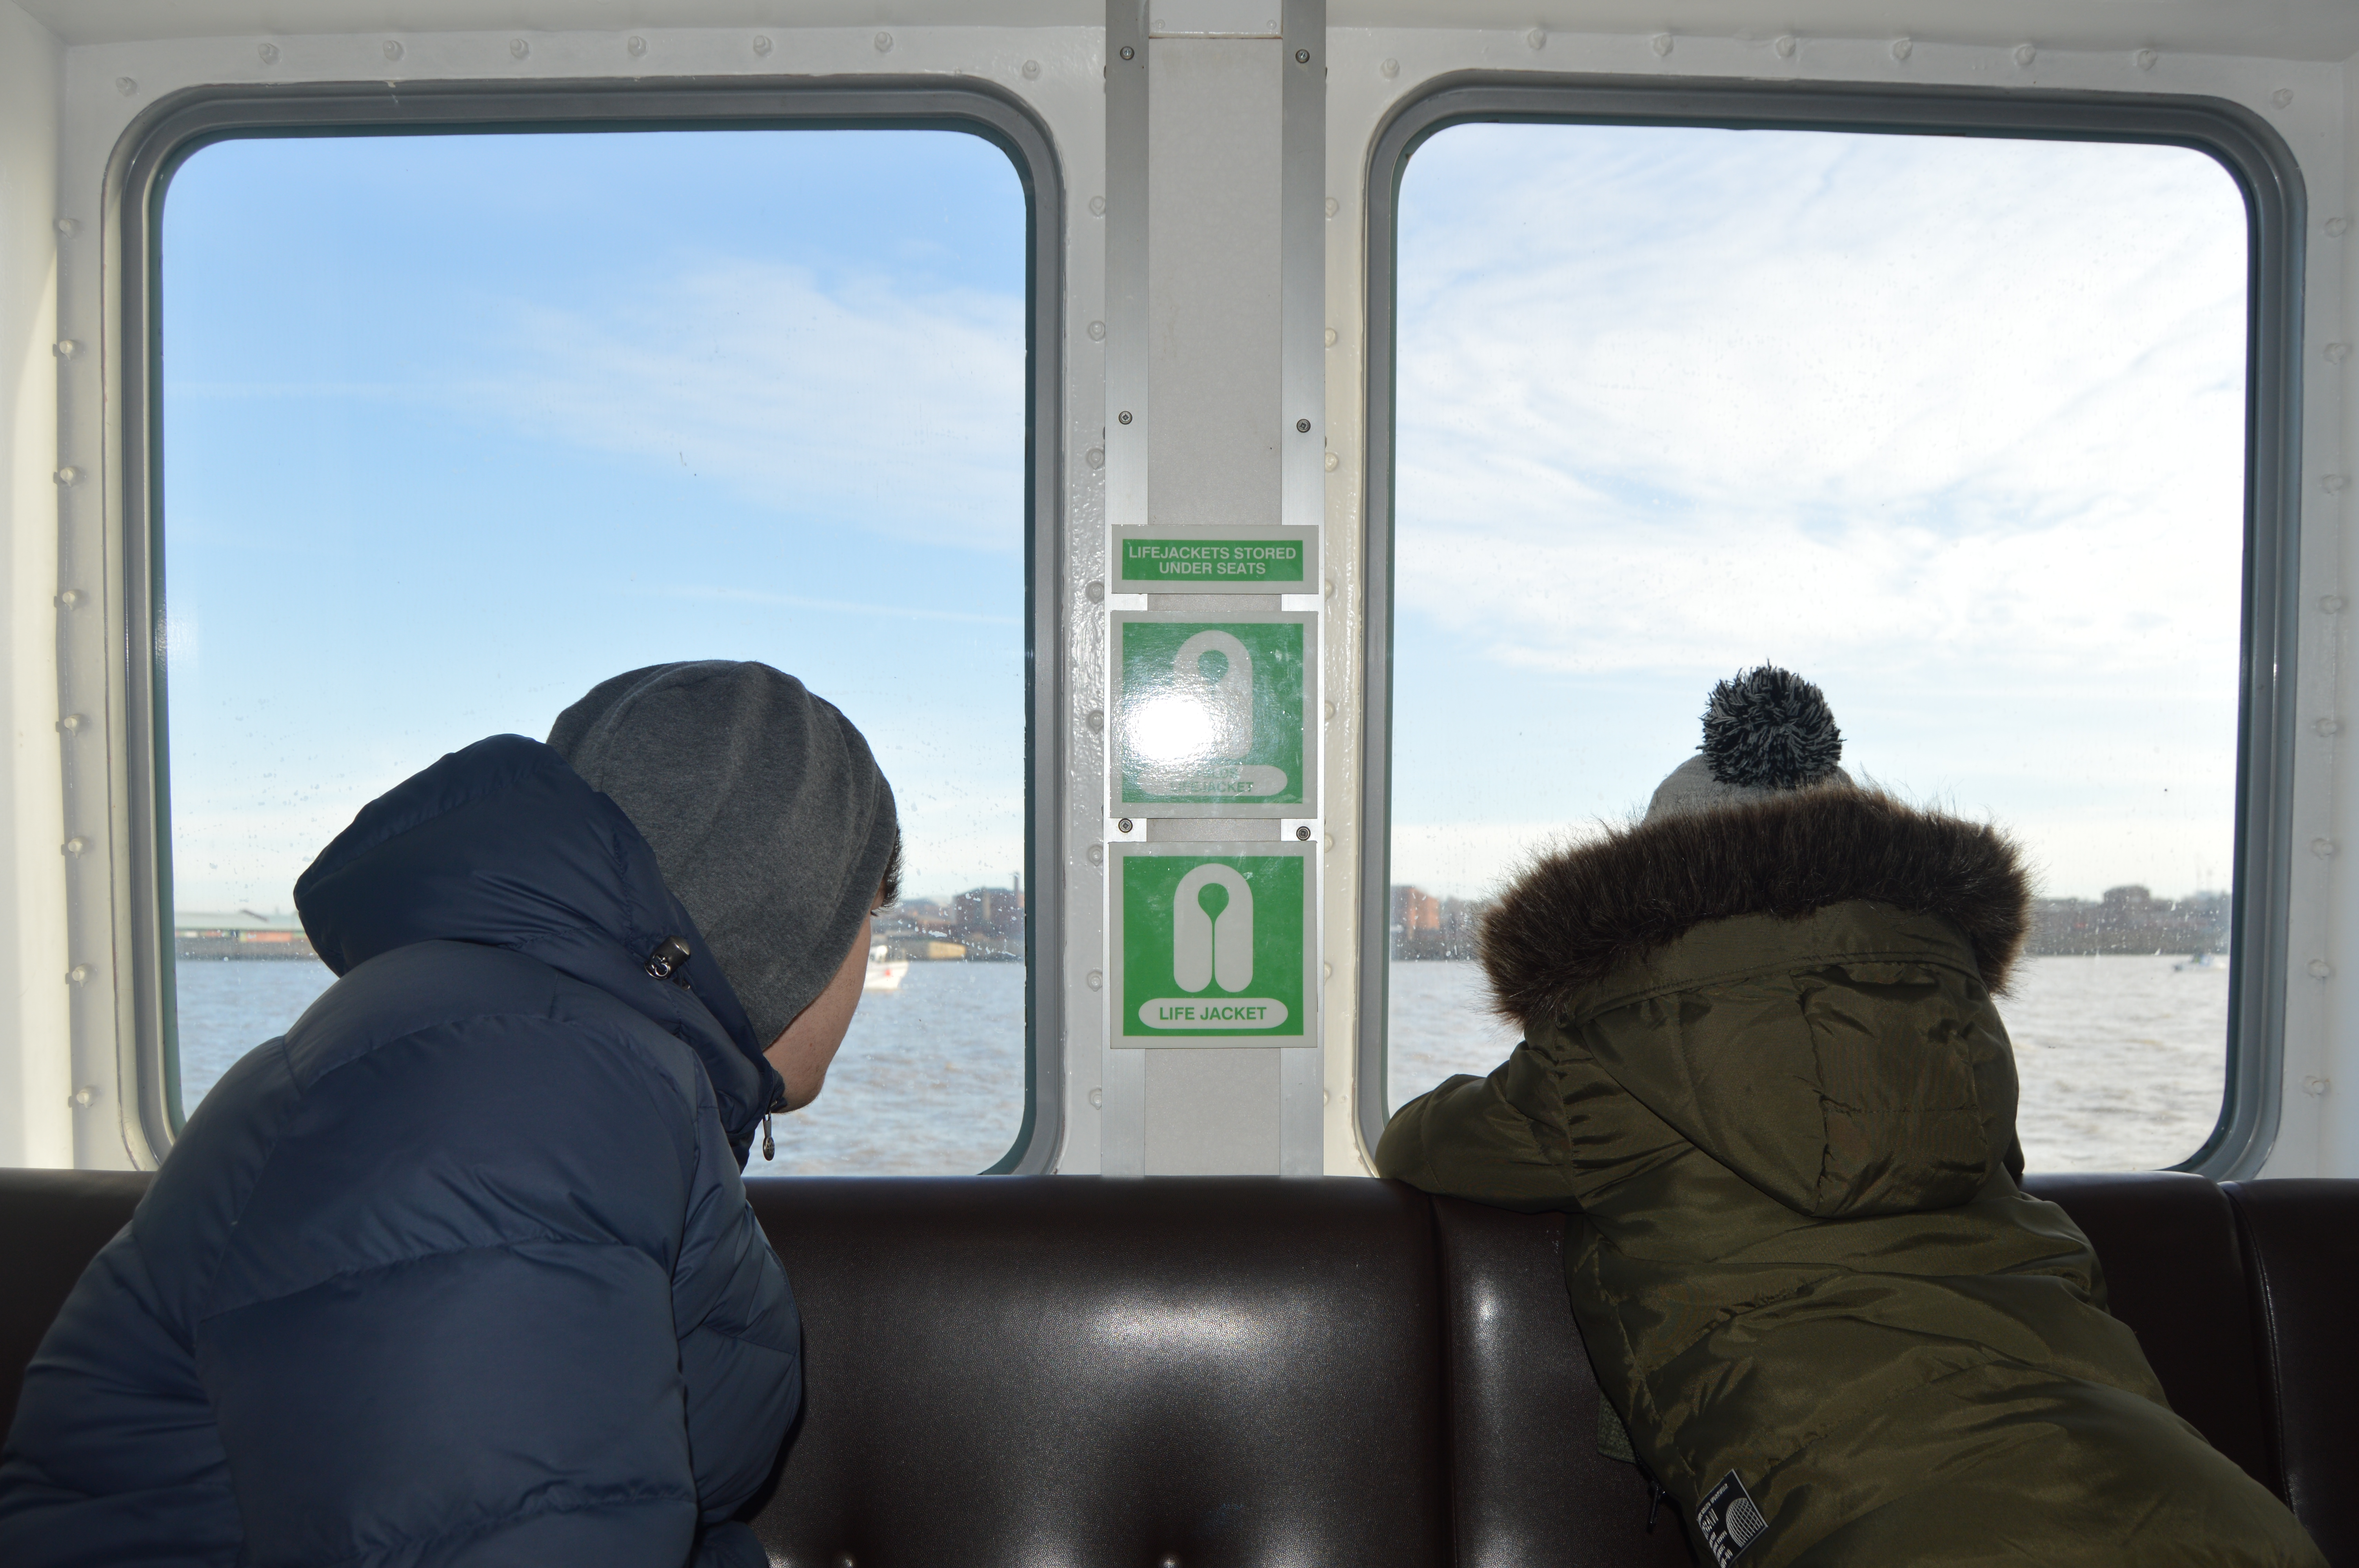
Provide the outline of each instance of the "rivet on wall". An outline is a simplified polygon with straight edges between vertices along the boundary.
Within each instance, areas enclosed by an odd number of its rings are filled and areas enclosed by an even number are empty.
[[[773,49],[772,40],[766,35],[756,35],[752,41],[752,51],[758,57],[766,58]]]
[[[2159,58],[2158,51],[2150,48],[2137,49],[2132,58],[2136,68],[2143,71],[2152,71]]]
[[[1026,81],[1037,81],[1040,74],[1040,65],[1037,59],[1026,59],[1021,66],[1021,74]]]
[[[1105,199],[1100,195],[1092,197],[1088,203],[1088,209],[1093,216],[1103,216],[1106,210]]]
[[[1773,47],[1776,52],[1781,59],[1791,59],[1798,52],[1798,41],[1793,35],[1779,35],[1775,40]]]
[[[1913,41],[1910,38],[1904,36],[1894,40],[1890,47],[1891,55],[1897,61],[1907,61],[1913,52]]]
[[[1398,77],[1400,67],[1397,59],[1387,57],[1381,60],[1378,67],[1380,75],[1387,80]]]
[[[2335,971],[2332,964],[2321,958],[2310,960],[2306,971],[2313,978],[2322,981],[2332,978]]]
[[[257,46],[257,56],[263,65],[268,66],[277,64],[281,57],[279,48],[274,43],[265,41]]]
[[[511,38],[508,48],[512,58],[520,61],[527,58],[530,53],[530,45],[527,39],[520,38]]]
[[[53,354],[61,359],[71,360],[79,352],[80,345],[76,340],[67,339],[57,341],[53,346]]]
[[[380,46],[383,56],[387,61],[398,61],[403,58],[406,51],[402,42],[389,38],[383,41]]]
[[[2028,69],[2037,59],[2038,51],[2032,44],[2026,42],[2018,45],[2013,51],[2013,59],[2020,67]]]
[[[135,79],[125,76],[115,79],[114,86],[119,94],[127,97],[135,94],[138,89],[138,83]]]
[[[643,37],[633,35],[625,40],[625,51],[634,59],[644,57],[648,45]]]
[[[1650,41],[1650,48],[1658,58],[1667,58],[1673,52],[1674,41],[1670,34],[1665,33],[1654,35]]]
[[[881,31],[875,35],[873,44],[875,50],[881,54],[888,52],[893,49],[895,40],[892,34]]]

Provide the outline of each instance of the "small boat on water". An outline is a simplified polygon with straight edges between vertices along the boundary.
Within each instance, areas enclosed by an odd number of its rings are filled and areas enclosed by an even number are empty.
[[[864,991],[891,991],[898,989],[908,970],[910,959],[888,959],[888,945],[878,943],[870,949],[864,979]]]
[[[2172,965],[2173,972],[2225,969],[2228,961],[2226,954],[2207,951],[2190,954],[2187,958]]]

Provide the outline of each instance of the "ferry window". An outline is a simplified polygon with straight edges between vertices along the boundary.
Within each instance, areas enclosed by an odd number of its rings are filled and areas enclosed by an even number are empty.
[[[1651,124],[1471,123],[1440,129],[1408,158],[1397,193],[1387,1087],[1396,1106],[1454,1072],[1487,1072],[1517,1037],[1487,1017],[1471,937],[1483,901],[1531,850],[1632,818],[1669,768],[1692,753],[1712,683],[1763,662],[1796,669],[1822,687],[1846,738],[1845,768],[1918,803],[2001,825],[2025,847],[2038,886],[2028,957],[2002,1007],[2021,1074],[2020,1138],[2033,1171],[2165,1167],[2195,1155],[2221,1117],[2229,1023],[2245,535],[2248,213],[2236,180],[2207,153],[2164,145]]]
[[[203,146],[171,177],[158,230],[161,518],[154,589],[164,650],[171,940],[165,1018],[180,1108],[192,1108],[231,1062],[290,1024],[329,981],[291,910],[295,877],[366,801],[446,752],[498,731],[545,737],[555,714],[606,676],[683,657],[756,658],[799,676],[862,728],[897,794],[905,842],[904,897],[875,924],[867,991],[821,1099],[778,1125],[777,1161],[752,1173],[951,1173],[984,1169],[1009,1150],[1027,1117],[1027,384],[1028,196],[1008,153],[957,129],[785,129],[244,138]]]

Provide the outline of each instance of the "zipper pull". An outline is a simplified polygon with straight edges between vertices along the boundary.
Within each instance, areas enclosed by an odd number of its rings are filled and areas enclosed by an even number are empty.
[[[766,1162],[773,1160],[775,1153],[775,1141],[772,1135],[771,1114],[766,1111],[762,1119],[762,1152]]]
[[[690,957],[690,949],[679,936],[666,936],[647,958],[645,965],[646,971],[651,978],[667,979],[684,988],[690,983],[682,968]]]

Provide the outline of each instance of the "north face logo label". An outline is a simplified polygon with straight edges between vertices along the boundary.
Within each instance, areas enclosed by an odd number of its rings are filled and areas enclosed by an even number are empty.
[[[1766,1520],[1734,1469],[1706,1496],[1696,1515],[1703,1541],[1718,1568],[1725,1568],[1767,1529]]]

